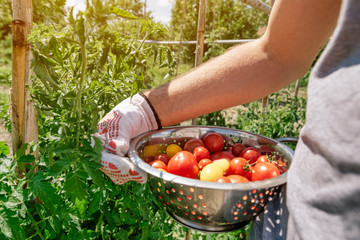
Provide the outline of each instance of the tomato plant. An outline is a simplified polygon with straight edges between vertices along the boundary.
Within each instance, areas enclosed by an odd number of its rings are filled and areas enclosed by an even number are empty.
[[[168,172],[177,175],[190,178],[196,178],[199,172],[199,169],[197,161],[194,155],[191,153],[187,151],[181,151],[177,153],[169,160],[168,167]]]

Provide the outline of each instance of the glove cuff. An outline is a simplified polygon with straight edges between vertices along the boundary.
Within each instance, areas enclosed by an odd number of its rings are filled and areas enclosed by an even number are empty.
[[[152,130],[158,130],[162,128],[161,122],[156,111],[148,99],[144,94],[140,92],[132,97],[131,100],[134,104],[135,103],[140,106],[144,111],[150,122]]]

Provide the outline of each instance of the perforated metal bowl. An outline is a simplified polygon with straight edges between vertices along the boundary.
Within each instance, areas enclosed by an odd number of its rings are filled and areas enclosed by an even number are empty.
[[[154,194],[158,200],[166,209],[170,216],[183,225],[189,228],[201,231],[210,232],[224,232],[236,230],[246,225],[257,215],[261,212],[266,204],[276,198],[287,178],[286,172],[275,178],[267,180],[255,182],[233,184],[202,181],[183,177],[164,172],[152,167],[141,159],[145,146],[155,144],[165,147],[170,144],[174,143],[182,146],[190,139],[195,138],[201,138],[206,134],[210,132],[218,132],[224,136],[226,142],[225,146],[229,147],[238,142],[248,145],[259,147],[262,145],[268,145],[275,149],[281,157],[287,160],[289,167],[292,161],[293,151],[288,147],[279,141],[256,134],[239,130],[219,127],[201,126],[188,126],[180,127],[166,128],[158,131],[146,133],[139,136],[132,140],[130,146],[128,154],[133,163],[137,165],[148,174],[148,183]]]

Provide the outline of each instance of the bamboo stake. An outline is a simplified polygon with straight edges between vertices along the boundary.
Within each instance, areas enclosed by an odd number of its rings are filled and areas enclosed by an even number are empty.
[[[199,7],[198,21],[197,40],[196,48],[195,53],[195,67],[199,66],[202,62],[203,58],[204,46],[204,39],[205,27],[206,9],[207,1],[205,0],[200,0]],[[197,125],[197,118],[193,119],[192,120],[192,125]]]

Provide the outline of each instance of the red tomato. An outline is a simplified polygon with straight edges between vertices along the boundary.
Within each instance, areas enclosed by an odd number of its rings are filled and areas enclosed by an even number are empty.
[[[226,176],[230,179],[231,183],[241,183],[250,182],[249,179],[246,178],[246,177],[239,175],[228,175],[230,176]]]
[[[195,157],[193,154],[187,151],[181,151],[177,153],[169,160],[168,167],[168,172],[177,175],[190,178],[196,178],[199,172],[199,167]]]
[[[287,165],[286,161],[280,160],[276,160],[276,161],[275,163],[281,174],[287,171]]]
[[[146,156],[143,160],[147,163],[149,163],[155,160],[155,157],[153,156]]]
[[[245,145],[240,143],[236,143],[232,148],[232,154],[233,154],[237,157],[239,157],[242,150],[243,151],[246,147]]]
[[[253,166],[252,175],[252,181],[258,181],[272,178],[276,177],[280,175],[280,171],[279,170],[273,163],[266,162],[264,163],[260,163],[256,164]]]
[[[269,162],[268,156],[266,155],[261,155],[256,161],[256,165],[258,163]]]
[[[268,155],[273,153],[274,151],[275,153],[275,149],[273,147],[266,145],[261,145],[259,149],[262,155]]]
[[[205,147],[204,142],[200,139],[195,138],[188,140],[185,144],[183,150],[188,151],[192,153],[193,153],[196,147]]]
[[[193,152],[193,153],[195,157],[198,162],[203,159],[208,159],[210,158],[210,154],[208,150],[204,147],[199,146],[201,147],[196,147]]]
[[[215,182],[224,183],[231,183],[231,182],[230,178],[223,176],[224,177],[220,177],[216,179],[215,178]]]
[[[209,132],[211,133],[207,133],[203,138],[203,141],[205,145],[205,146],[209,151],[211,153],[222,151],[224,147],[224,139],[222,135],[218,133],[214,132]]]
[[[224,159],[224,158],[229,160],[229,161],[234,158],[236,157],[231,153],[227,151],[220,151],[218,152],[213,153],[210,155],[210,159],[213,161],[220,159]]]
[[[256,162],[256,161],[261,155],[260,151],[257,148],[253,147],[247,147],[240,153],[240,157],[244,158],[249,161],[250,164],[252,164]]]
[[[163,162],[167,165],[169,160],[170,160],[167,154],[163,153],[160,154],[155,157],[155,160],[159,160]]]
[[[207,165],[213,162],[209,159],[203,159],[201,160],[200,160],[198,164],[201,171],[206,165]]]
[[[151,162],[150,161],[150,165],[153,167],[158,169],[162,169],[168,171],[168,169],[165,163],[159,160],[155,160]]]
[[[237,157],[235,158],[233,158],[230,162],[229,173],[227,174],[232,175],[240,175],[245,177],[250,180],[251,178],[251,166],[245,158]]]

